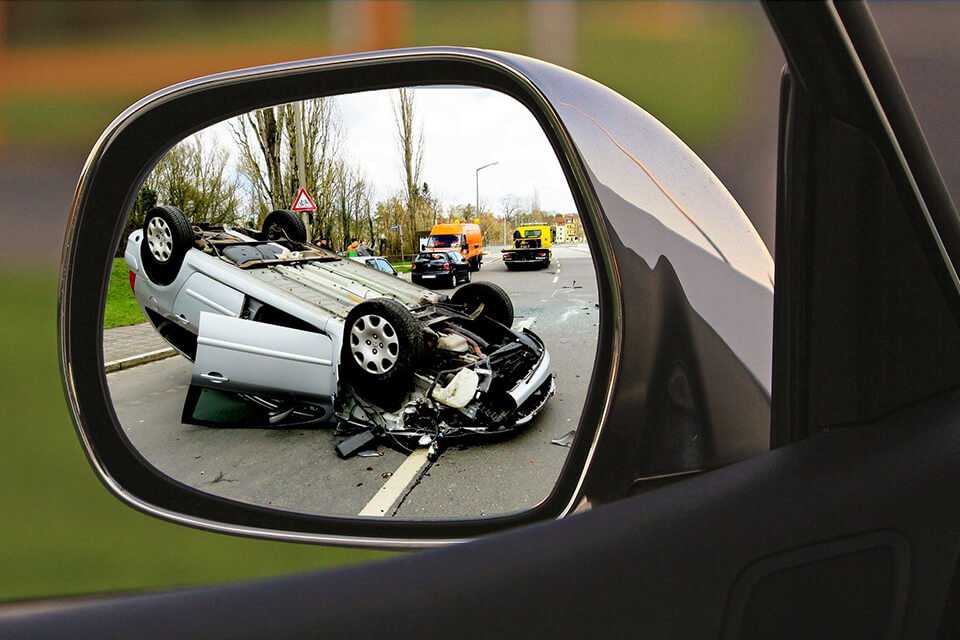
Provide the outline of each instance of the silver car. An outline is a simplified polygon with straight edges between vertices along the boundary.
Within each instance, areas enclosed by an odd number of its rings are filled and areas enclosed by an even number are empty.
[[[498,286],[483,281],[465,285],[448,297],[305,242],[305,230],[298,214],[282,209],[268,215],[261,230],[190,224],[180,209],[163,205],[148,212],[142,228],[130,234],[125,252],[138,304],[160,335],[194,364],[182,421],[195,424],[256,426],[326,423],[339,429],[346,439],[337,450],[346,457],[376,437],[412,438],[436,454],[446,439],[471,435],[504,434],[527,423],[556,391],[549,356],[541,340],[530,330],[512,331],[513,307],[508,295]]]

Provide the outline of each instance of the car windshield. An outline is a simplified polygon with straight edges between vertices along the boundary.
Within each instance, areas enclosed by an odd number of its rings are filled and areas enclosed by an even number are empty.
[[[535,238],[541,236],[541,230],[537,229],[529,229],[524,231],[524,238]]]
[[[445,234],[443,235],[436,235],[428,237],[426,246],[432,248],[439,248],[454,247],[459,244],[460,235]]]

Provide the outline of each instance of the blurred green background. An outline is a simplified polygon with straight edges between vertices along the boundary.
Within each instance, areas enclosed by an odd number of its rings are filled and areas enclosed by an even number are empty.
[[[0,600],[181,585],[272,575],[377,559],[384,553],[241,539],[184,528],[150,518],[122,505],[99,484],[85,459],[64,403],[57,365],[55,326],[57,260],[73,192],[86,153],[114,116],[143,95],[180,80],[239,67],[369,49],[442,44],[499,48],[551,60],[606,83],[656,115],[700,152],[731,168],[731,176],[759,164],[773,177],[769,157],[752,150],[750,138],[757,131],[756,96],[774,100],[780,60],[758,6],[716,3],[557,2],[338,2],[334,3],[166,2],[0,2],[0,274],[0,405],[2,412],[0,475]],[[765,103],[767,145],[775,126],[775,110]],[[770,247],[773,223],[759,229]],[[760,198],[764,209],[773,199],[768,188]]]

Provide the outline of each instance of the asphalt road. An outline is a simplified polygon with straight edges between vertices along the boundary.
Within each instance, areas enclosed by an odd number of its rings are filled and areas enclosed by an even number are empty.
[[[383,516],[415,519],[476,517],[524,510],[542,501],[550,493],[570,448],[550,443],[577,428],[595,355],[599,319],[595,275],[587,245],[558,246],[553,263],[547,270],[508,272],[493,250],[486,256],[483,269],[472,277],[497,283],[511,295],[515,308],[515,327],[528,326],[543,339],[551,355],[558,391],[529,426],[511,438],[446,448],[434,464],[427,461],[423,450],[407,453],[380,443],[374,456],[340,459],[334,451],[336,441],[330,428],[213,428],[180,424],[180,416],[192,365],[180,356],[107,375],[112,399],[127,437],[151,464],[172,478],[216,495],[308,513]]]

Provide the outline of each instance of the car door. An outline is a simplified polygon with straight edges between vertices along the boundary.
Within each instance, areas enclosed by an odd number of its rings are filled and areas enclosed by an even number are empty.
[[[136,634],[142,637],[368,637],[386,631],[400,637],[548,637],[799,638],[956,637],[960,584],[955,573],[960,539],[960,401],[958,394],[957,265],[960,225],[865,6],[771,3],[765,6],[790,63],[782,90],[778,192],[772,451],[742,462],[554,522],[535,525],[463,545],[364,567],[207,589],[50,605],[43,610],[0,618],[0,631],[52,637]]]
[[[312,332],[207,312],[200,312],[197,351],[191,377],[191,387],[198,389],[209,389],[277,398],[288,401],[307,401],[324,407],[323,415],[331,417],[337,389],[335,350],[331,336],[318,332]]]

